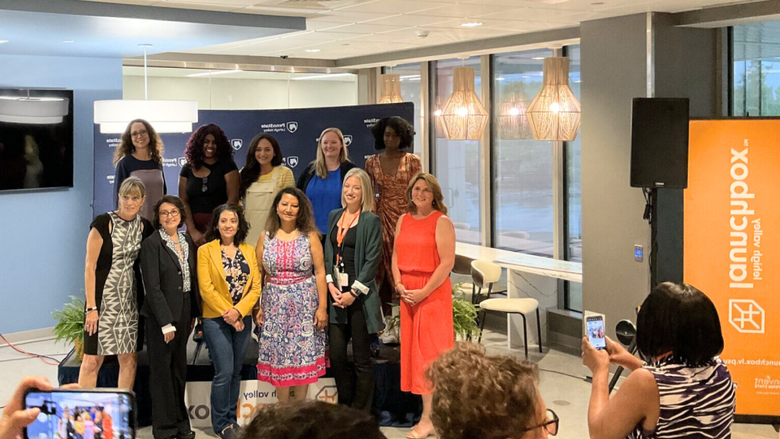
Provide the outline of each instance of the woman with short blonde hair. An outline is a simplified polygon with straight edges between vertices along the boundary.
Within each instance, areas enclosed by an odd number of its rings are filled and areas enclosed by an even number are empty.
[[[367,172],[359,168],[354,168],[348,171],[344,179],[345,181],[351,177],[355,177],[359,183],[360,187],[366,192],[364,193],[373,195],[373,185]],[[362,196],[361,206],[362,212],[374,212],[375,203],[374,196]],[[342,207],[347,207],[347,202],[342,191],[341,201]]]

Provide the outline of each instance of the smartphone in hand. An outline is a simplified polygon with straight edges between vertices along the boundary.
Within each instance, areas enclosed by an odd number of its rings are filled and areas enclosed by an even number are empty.
[[[136,431],[135,412],[135,400],[132,393],[118,389],[55,389],[48,392],[33,390],[26,393],[24,400],[26,408],[40,408],[41,412],[36,420],[25,429],[25,438],[30,439],[134,439]]]
[[[606,348],[605,329],[604,315],[598,314],[590,314],[585,317],[585,331],[589,341],[595,348],[600,350]]]

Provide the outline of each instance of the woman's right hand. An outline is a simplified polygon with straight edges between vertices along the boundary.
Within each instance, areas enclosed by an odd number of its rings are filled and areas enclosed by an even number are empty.
[[[255,324],[258,326],[262,326],[264,320],[264,316],[263,312],[261,308],[256,308],[258,309],[255,309],[253,317],[254,317]]]
[[[399,298],[403,299],[406,294],[406,289],[404,285],[400,282],[396,282],[394,286],[394,290],[396,294],[396,297]]]
[[[93,335],[97,332],[98,326],[98,320],[99,318],[97,310],[93,310],[86,313],[85,328],[89,336]]]
[[[632,371],[639,367],[641,367],[642,363],[639,359],[630,353],[620,344],[615,342],[608,337],[605,337],[606,343],[606,349],[609,354],[610,363],[620,366]]]
[[[233,323],[232,325],[238,333],[239,332],[243,331],[245,328],[242,320],[237,320],[234,325]]]
[[[334,301],[335,305],[340,305],[342,293],[340,292],[338,288],[335,287],[334,283],[330,282],[328,284],[328,290]]]

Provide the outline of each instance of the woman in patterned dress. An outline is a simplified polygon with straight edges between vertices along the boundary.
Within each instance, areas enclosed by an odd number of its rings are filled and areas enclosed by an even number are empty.
[[[583,362],[593,373],[591,396],[588,412],[589,435],[594,438],[635,439],[701,438],[718,439],[730,439],[735,407],[735,389],[728,368],[719,357],[724,345],[717,309],[709,298],[693,286],[682,283],[665,282],[656,286],[640,307],[637,320],[637,348],[645,363],[608,337],[606,349],[596,351],[585,336],[582,341]],[[611,399],[608,384],[610,363],[622,366],[632,371]]]
[[[276,387],[277,398],[280,402],[305,399],[309,385],[325,374],[326,364],[325,352],[327,341],[325,329],[327,325],[327,288],[322,247],[314,220],[311,204],[303,192],[296,188],[284,188],[276,195],[265,228],[264,240],[258,243],[257,251],[266,282],[263,291],[261,305],[255,312],[255,321],[261,329],[259,340],[258,379],[270,383]]]
[[[85,281],[86,309],[84,343],[84,353],[79,376],[79,384],[84,388],[96,387],[98,372],[106,355],[117,355],[120,366],[118,387],[132,390],[136,373],[136,352],[140,348],[139,319],[139,281],[136,261],[141,247],[141,242],[154,231],[151,223],[138,214],[145,200],[146,192],[144,184],[136,177],[127,177],[119,189],[119,205],[118,210],[99,215],[92,222],[87,240],[87,249],[85,269]]]
[[[248,226],[240,206],[224,204],[215,209],[206,234],[207,243],[198,249],[198,263],[197,274],[202,303],[204,338],[214,364],[215,374],[211,389],[211,419],[214,432],[220,439],[236,439],[238,435],[237,428],[237,401],[239,396],[242,368],[251,335],[251,313],[258,301],[261,290],[262,275],[259,271],[254,248],[244,242],[248,231]]]
[[[389,305],[393,297],[392,258],[395,226],[400,216],[407,212],[405,193],[411,178],[422,170],[421,161],[417,155],[404,151],[413,146],[415,132],[412,125],[400,117],[388,117],[380,120],[372,129],[375,140],[375,148],[383,152],[366,158],[365,168],[377,193],[375,213],[380,217],[383,233],[383,244],[382,259],[377,276],[377,283],[383,310],[387,315],[390,311]]]

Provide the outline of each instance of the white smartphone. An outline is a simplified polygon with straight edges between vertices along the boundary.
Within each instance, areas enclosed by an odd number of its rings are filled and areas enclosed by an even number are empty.
[[[605,329],[605,317],[601,314],[589,314],[585,316],[585,321],[584,330],[589,341],[595,348],[600,350],[606,348]]]

